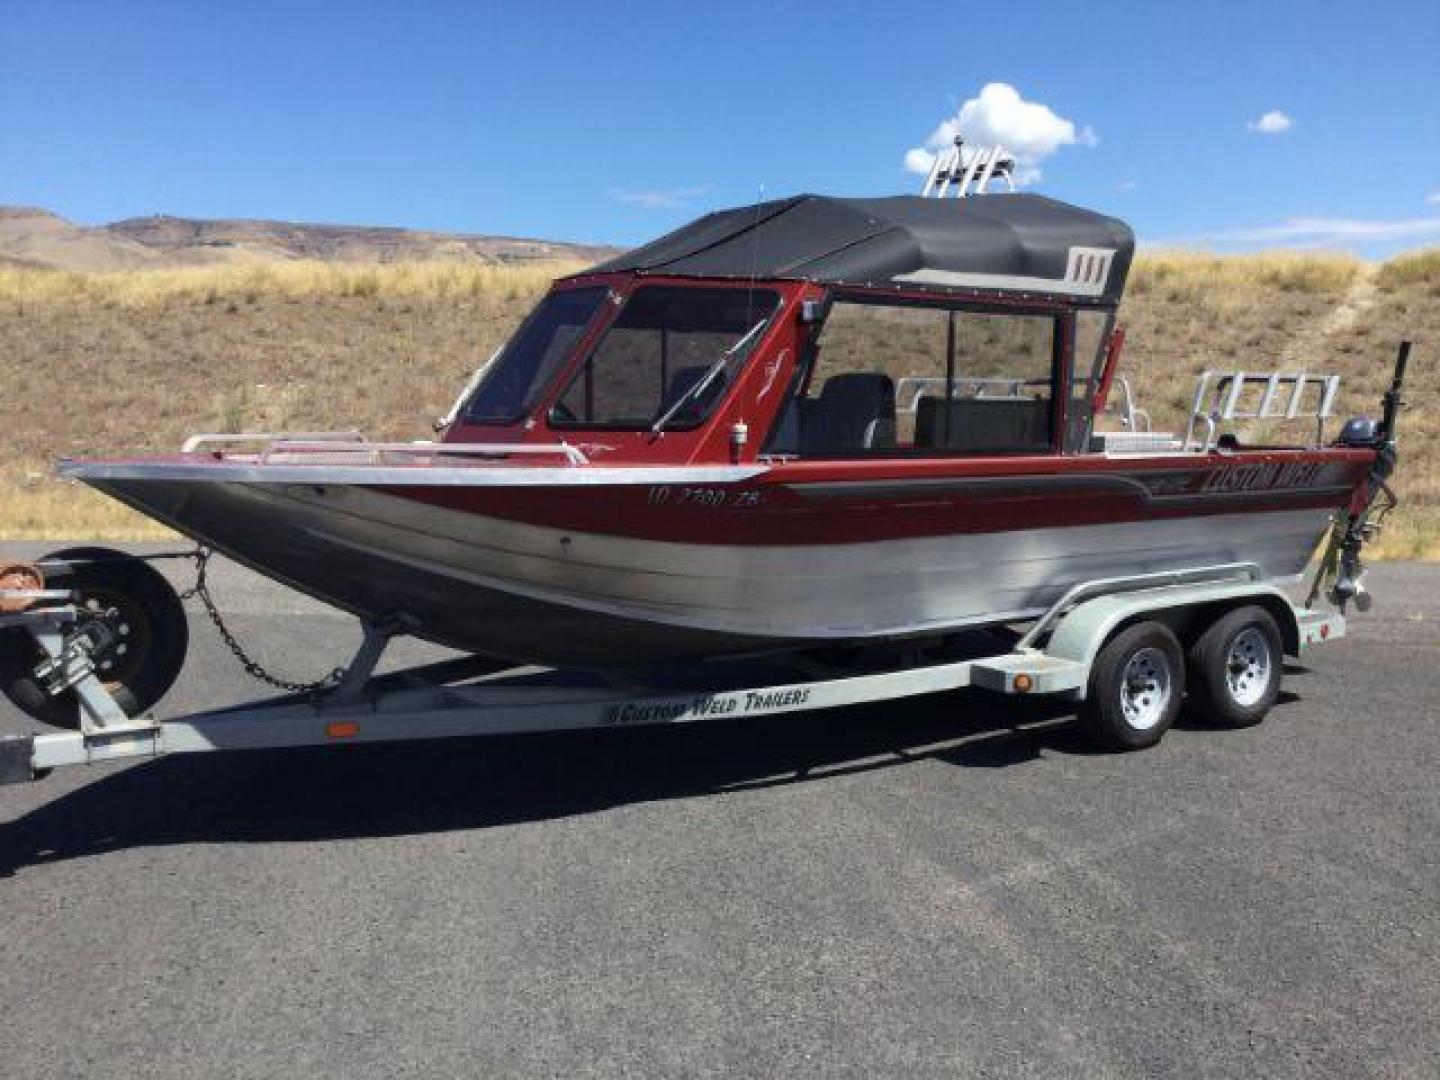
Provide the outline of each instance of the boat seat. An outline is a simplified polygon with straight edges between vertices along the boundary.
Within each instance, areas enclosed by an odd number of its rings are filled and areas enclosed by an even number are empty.
[[[937,397],[923,397],[918,402],[916,418],[916,446],[980,453],[1042,452],[1049,448],[1051,407],[1048,398],[957,398],[947,402]]]
[[[877,373],[845,373],[832,376],[824,383],[817,399],[799,402],[800,454],[834,453],[894,447],[896,425],[895,385],[889,376]]]

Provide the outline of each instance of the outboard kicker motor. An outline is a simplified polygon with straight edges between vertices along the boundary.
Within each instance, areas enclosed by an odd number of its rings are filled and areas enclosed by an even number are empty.
[[[1366,416],[1348,420],[1336,440],[1338,446],[1375,449],[1376,457],[1369,473],[1347,509],[1338,515],[1306,603],[1311,607],[1327,580],[1334,579],[1327,596],[1343,615],[1347,603],[1353,600],[1360,611],[1369,610],[1370,599],[1362,584],[1363,567],[1360,556],[1364,543],[1376,536],[1384,518],[1399,502],[1387,483],[1397,463],[1396,425],[1403,402],[1401,395],[1412,342],[1402,341],[1399,348],[1391,386],[1384,395],[1382,419],[1378,423]],[[1377,513],[1371,514],[1382,495],[1385,501]]]
[[[1375,446],[1378,427],[1377,422],[1370,417],[1354,417],[1346,422],[1335,441],[1335,445],[1350,448],[1366,448]]]

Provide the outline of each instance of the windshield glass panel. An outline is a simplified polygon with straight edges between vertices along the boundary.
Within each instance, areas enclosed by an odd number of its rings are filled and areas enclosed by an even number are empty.
[[[768,290],[652,286],[637,291],[589,355],[551,412],[551,425],[645,430],[663,423],[664,429],[686,429],[699,425],[722,396],[761,335],[759,329],[776,310],[779,295]]]
[[[499,354],[464,409],[463,416],[467,422],[477,424],[508,424],[517,420],[527,412],[584,331],[608,290],[603,287],[589,287],[553,293],[540,304]]]

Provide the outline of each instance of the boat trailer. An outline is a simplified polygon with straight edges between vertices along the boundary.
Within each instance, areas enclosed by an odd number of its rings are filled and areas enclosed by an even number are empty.
[[[479,656],[466,656],[377,676],[374,672],[389,640],[412,629],[401,619],[366,627],[352,664],[314,689],[248,704],[163,719],[119,693],[100,660],[113,647],[111,623],[85,617],[96,606],[75,591],[25,579],[22,571],[0,579],[0,652],[24,647],[44,694],[72,703],[73,729],[0,738],[0,783],[38,779],[54,768],[180,753],[384,742],[692,722],[707,719],[769,716],[894,700],[972,687],[1001,694],[1075,702],[1089,736],[1111,749],[1137,749],[1157,743],[1180,709],[1189,670],[1189,705],[1214,722],[1232,726],[1258,722],[1277,698],[1284,658],[1345,635],[1344,614],[1299,607],[1254,564],[1237,563],[1092,581],[1075,586],[1017,637],[989,627],[921,643],[901,641],[696,665],[604,673],[521,667]],[[137,562],[137,557],[111,552],[120,567]]]

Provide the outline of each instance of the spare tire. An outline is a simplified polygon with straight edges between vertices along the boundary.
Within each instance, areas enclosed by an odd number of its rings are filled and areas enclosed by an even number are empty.
[[[81,626],[98,619],[110,629],[112,642],[94,655],[97,676],[126,715],[136,716],[151,708],[170,689],[182,668],[188,648],[188,624],[181,601],[169,582],[146,561],[113,549],[85,547],[62,550],[40,560],[48,587],[72,590]],[[79,704],[73,690],[52,696],[33,672],[45,655],[27,631],[14,628],[0,632],[0,689],[20,710],[45,723],[73,729],[80,726]],[[47,563],[68,563],[68,568],[50,570]]]

